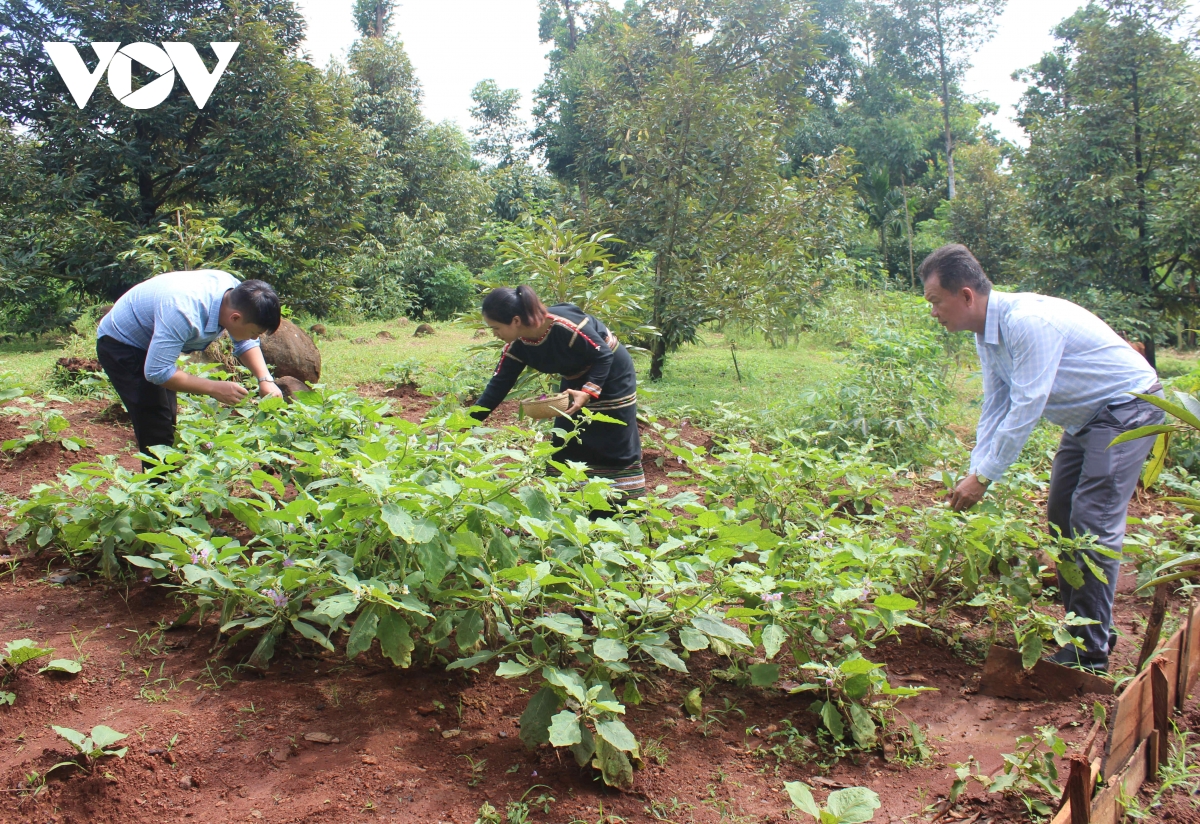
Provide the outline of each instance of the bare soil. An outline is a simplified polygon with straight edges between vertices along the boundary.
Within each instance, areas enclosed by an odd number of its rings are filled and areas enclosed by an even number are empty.
[[[216,621],[164,630],[183,610],[169,590],[137,581],[119,586],[86,577],[54,584],[55,558],[27,558],[0,579],[0,642],[27,637],[85,664],[77,676],[40,674],[29,664],[9,683],[17,704],[0,710],[0,822],[320,821],[473,822],[484,801],[503,811],[507,802],[552,795],[549,814],[535,807],[530,822],[780,822],[789,817],[783,781],[804,779],[821,797],[840,786],[869,786],[882,797],[877,822],[932,821],[1010,822],[1027,819],[1019,799],[972,793],[959,807],[940,805],[954,779],[953,765],[975,757],[984,773],[997,772],[1019,736],[1051,723],[1070,744],[1082,741],[1092,720],[1091,700],[1029,704],[975,695],[980,666],[937,640],[940,636],[908,629],[876,650],[895,683],[936,688],[899,705],[926,732],[934,756],[917,767],[875,753],[828,764],[784,760],[767,753],[788,721],[803,735],[816,737],[808,699],[770,690],[734,687],[711,676],[715,664],[694,656],[691,675],[657,676],[644,691],[644,704],[629,707],[629,725],[644,743],[646,768],[637,773],[634,793],[616,793],[552,749],[526,750],[519,739],[518,719],[534,685],[481,674],[447,673],[436,663],[399,671],[372,652],[352,662],[295,639],[283,644],[265,675],[237,669],[241,649],[215,659]],[[83,402],[62,408],[73,428],[94,446],[76,455],[46,444],[16,456],[0,474],[0,489],[17,496],[77,461],[112,453],[131,469],[137,466],[129,425],[103,415],[106,403]],[[129,734],[125,759],[106,758],[91,770],[59,768],[37,795],[27,778],[73,755],[50,724],[86,731],[102,723]],[[1117,599],[1117,626],[1125,635],[1113,657],[1117,666],[1135,656],[1149,605],[1125,575]],[[683,490],[678,462],[662,449],[647,449],[646,466],[649,483]],[[1177,795],[1151,820],[1200,821],[1189,797]],[[389,394],[404,417],[420,418],[430,399],[404,390]],[[682,698],[695,686],[706,688],[705,719],[687,718]],[[919,485],[903,491],[908,503],[929,503],[939,492]],[[1190,706],[1180,725],[1200,729],[1200,709]],[[508,423],[516,409],[500,408],[494,423]],[[707,433],[687,429],[684,439],[702,444]],[[977,616],[962,612],[951,623],[976,622]],[[9,437],[10,420],[0,419],[0,436]]]

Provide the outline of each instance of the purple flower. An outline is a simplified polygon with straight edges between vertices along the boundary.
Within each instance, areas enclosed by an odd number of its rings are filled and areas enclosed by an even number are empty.
[[[144,583],[149,583],[153,580],[150,574],[146,574],[142,579]]]
[[[767,593],[762,596],[762,600],[765,602],[777,602],[782,601],[783,593],[779,592],[780,593]]]
[[[281,590],[272,588],[261,590],[262,594],[270,598],[276,608],[283,608],[287,606],[289,601],[287,595]]]
[[[282,565],[286,568],[295,567],[295,561],[290,558],[285,558]]]
[[[531,774],[532,777],[538,777],[538,772],[535,770],[533,770]]]
[[[832,689],[834,685],[833,679],[827,678],[825,681],[826,688]]]
[[[204,548],[190,553],[190,559],[193,564],[207,563],[210,559],[212,553],[211,549]]]

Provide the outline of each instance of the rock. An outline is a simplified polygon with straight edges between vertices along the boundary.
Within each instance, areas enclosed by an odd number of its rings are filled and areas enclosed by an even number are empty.
[[[69,569],[62,569],[54,571],[55,573],[46,578],[47,582],[53,584],[74,584],[81,580],[83,576],[79,573]]]
[[[429,323],[421,323],[414,331],[414,337],[422,337],[435,334],[435,330]]]
[[[361,761],[363,764],[374,765],[378,764],[378,760],[374,757],[369,755],[364,755],[361,757]]]
[[[436,712],[436,708],[431,705],[422,705],[417,707],[417,712],[421,715],[426,716],[434,714]]]
[[[312,732],[304,734],[304,740],[314,743],[325,744],[333,744],[340,743],[340,739],[323,732]]]
[[[276,377],[290,376],[310,384],[318,382],[320,378],[321,366],[321,355],[312,339],[302,330],[287,318],[281,320],[280,326],[275,333],[263,335],[259,340],[263,355]]]
[[[353,340],[352,342],[357,345],[363,345],[371,343],[371,340],[365,337],[360,337]]]
[[[444,739],[448,739],[458,737],[461,733],[461,729],[452,729],[450,730],[441,731],[441,735]]]
[[[280,763],[286,762],[290,754],[288,747],[284,747],[275,749],[271,753],[273,761]]]
[[[395,340],[395,336],[387,330],[382,330],[377,333],[376,338],[383,340]]]
[[[179,788],[187,790],[195,788],[197,785],[193,778],[189,775],[183,775],[177,783]]]
[[[310,326],[310,332],[314,335],[319,335],[324,336],[328,334],[327,329],[324,325],[319,323],[316,323]]]
[[[291,401],[298,392],[308,391],[312,388],[302,381],[289,375],[277,377],[275,382],[277,386],[283,394],[285,400]]]

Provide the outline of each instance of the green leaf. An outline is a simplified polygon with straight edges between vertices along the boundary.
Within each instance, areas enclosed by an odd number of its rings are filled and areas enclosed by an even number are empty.
[[[580,725],[581,742],[571,746],[570,749],[580,767],[587,765],[594,755],[596,750],[595,741],[589,729],[585,726]]]
[[[684,702],[684,706],[689,715],[697,718],[701,716],[703,711],[702,703],[703,701],[703,693],[700,687],[695,687],[686,696]]]
[[[752,643],[743,631],[727,624],[718,617],[702,613],[692,617],[691,623],[696,629],[711,637],[719,638],[743,647],[753,647]]]
[[[878,608],[894,611],[901,611],[913,609],[918,606],[918,602],[912,599],[894,593],[882,595],[874,601],[874,605]]]
[[[625,660],[628,656],[628,647],[623,643],[614,639],[604,638],[598,638],[593,645],[593,651],[596,657],[605,661],[620,661]]]
[[[762,630],[762,642],[764,647],[766,658],[769,660],[775,657],[782,648],[786,640],[786,634],[782,627],[775,624],[769,624]]]
[[[1152,436],[1156,436],[1161,437],[1175,432],[1177,428],[1175,425],[1167,424],[1161,424],[1141,427],[1123,433],[1112,440],[1109,447],[1130,441]]]
[[[549,729],[549,743],[556,747],[568,747],[581,743],[582,739],[579,720],[575,712],[566,710],[553,716]]]
[[[51,672],[57,672],[71,674],[76,674],[80,672],[82,668],[81,664],[77,661],[66,659],[53,659],[38,671],[38,673]]]
[[[10,668],[14,669],[24,663],[51,654],[54,648],[43,648],[36,646],[31,639],[21,639],[8,642],[5,647],[4,663]]]
[[[514,677],[520,677],[528,674],[537,668],[538,664],[523,665],[514,660],[503,661],[498,667],[496,674],[501,677],[511,678]]]
[[[687,673],[687,668],[683,661],[672,651],[662,646],[642,644],[641,648],[654,659],[656,663],[667,668],[678,672]]]
[[[376,636],[379,640],[382,652],[396,667],[407,668],[411,665],[415,643],[411,636],[410,626],[397,610],[381,606],[378,611],[379,619]]]
[[[87,737],[82,733],[73,729],[69,728],[52,725],[52,729],[59,735],[72,744],[78,751],[83,752],[84,743]]]
[[[1033,668],[1039,660],[1044,648],[1044,643],[1040,634],[1036,631],[1030,631],[1023,637],[1021,645],[1022,665],[1025,670],[1029,670]]]
[[[805,813],[819,820],[821,811],[814,798],[811,790],[803,781],[784,782],[784,789],[795,807]]]
[[[494,650],[483,650],[466,658],[459,659],[446,666],[446,670],[471,669],[494,658],[499,652]]]
[[[708,636],[693,628],[689,627],[682,627],[679,631],[679,639],[681,644],[686,650],[693,651],[698,651],[708,648],[710,644]]]
[[[105,749],[129,736],[104,725],[99,725],[92,728],[90,735],[95,746],[101,749]]]
[[[561,689],[581,704],[587,701],[588,688],[581,675],[573,670],[545,666],[542,673],[548,683]]]
[[[468,653],[474,650],[483,642],[484,622],[481,612],[477,609],[467,611],[456,628],[456,641],[460,651],[464,653]]]
[[[384,504],[380,512],[380,517],[392,535],[410,544],[415,543],[415,525],[409,512],[395,503]]]
[[[0,691],[0,706],[7,704],[7,705],[11,706],[15,704],[16,694],[12,692],[4,691]]]
[[[296,618],[290,620],[291,626],[304,637],[319,644],[330,652],[336,651],[333,645],[327,637],[315,627],[307,623]]]
[[[1156,395],[1137,393],[1130,393],[1160,408],[1195,429],[1200,431],[1200,418],[1183,406],[1172,403]],[[1183,396],[1185,394],[1176,392],[1177,395]]]
[[[868,711],[861,705],[857,703],[850,703],[851,731],[856,744],[864,750],[874,746],[876,741],[876,724]]]
[[[352,660],[360,654],[369,650],[376,635],[379,619],[377,612],[378,604],[370,604],[360,612],[350,632],[346,647],[346,652],[348,659]]]
[[[842,717],[836,704],[832,701],[825,701],[822,706],[820,713],[823,722],[826,728],[836,739],[841,740],[844,735],[844,725]]]
[[[610,744],[603,738],[597,737],[595,741],[596,747],[596,753],[593,765],[600,770],[603,779],[607,785],[628,791],[633,789],[633,771],[631,762],[624,752]]]
[[[839,824],[865,824],[872,821],[874,817],[874,812],[882,805],[878,796],[873,790],[861,787],[853,787],[834,791],[830,794],[827,800],[826,806],[829,812],[836,816]]]
[[[627,752],[635,751],[638,747],[636,739],[632,733],[621,720],[600,720],[596,722],[596,731],[598,736],[620,750]]]
[[[535,749],[541,744],[549,742],[549,728],[553,717],[561,704],[558,695],[551,687],[542,687],[531,699],[520,719],[520,738],[530,750]]]
[[[532,623],[536,626],[541,626],[574,640],[579,640],[583,634],[583,624],[580,618],[564,613],[553,613],[546,616],[540,616]]]
[[[780,672],[780,665],[768,663],[751,664],[748,668],[751,678],[752,685],[760,687],[767,687],[772,685],[778,680]]]

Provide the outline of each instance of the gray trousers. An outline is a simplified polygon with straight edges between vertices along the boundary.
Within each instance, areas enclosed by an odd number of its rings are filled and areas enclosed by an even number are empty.
[[[1144,462],[1154,442],[1154,438],[1144,438],[1109,447],[1112,440],[1120,434],[1139,427],[1160,424],[1166,413],[1140,398],[1103,408],[1075,435],[1064,434],[1054,460],[1047,506],[1048,521],[1066,538],[1091,533],[1100,545],[1117,552],[1122,551],[1128,504],[1136,488]],[[1059,575],[1060,598],[1066,611],[1095,620],[1097,624],[1071,628],[1071,632],[1084,640],[1086,647],[1080,654],[1092,657],[1102,657],[1108,654],[1114,599],[1121,560],[1103,556],[1092,550],[1085,550],[1107,579],[1107,584],[1096,578],[1080,558],[1077,562],[1083,574],[1083,586],[1075,590]]]

